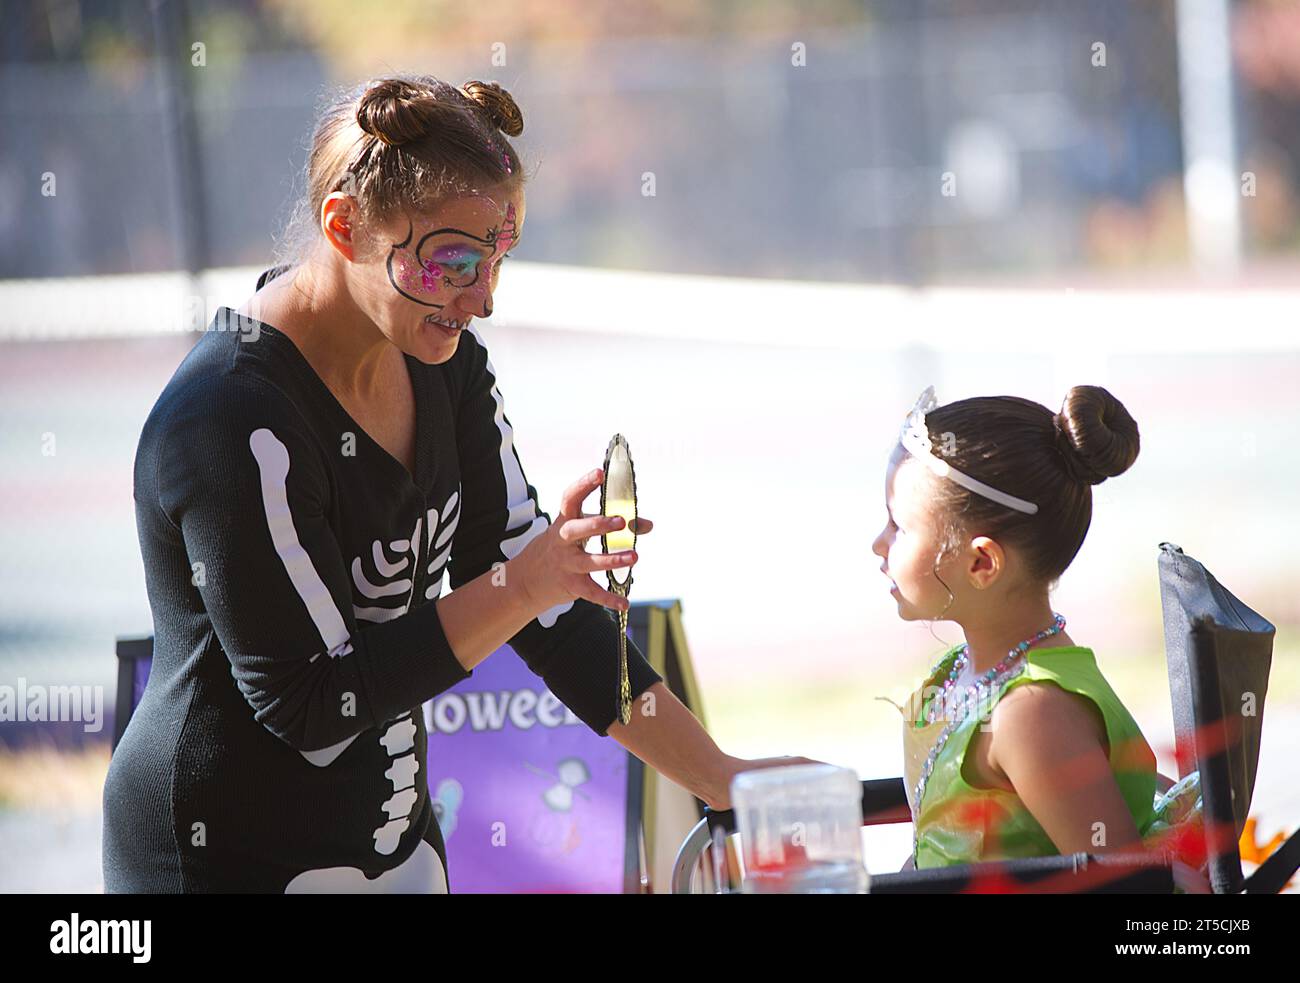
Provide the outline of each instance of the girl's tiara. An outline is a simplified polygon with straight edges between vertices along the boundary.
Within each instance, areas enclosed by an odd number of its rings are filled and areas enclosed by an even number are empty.
[[[925,421],[926,414],[939,407],[932,386],[928,386],[921,394],[902,426],[899,440],[903,447],[937,476],[947,478],[975,493],[1013,509],[1030,514],[1036,514],[1039,508],[1036,504],[998,490],[952,467],[934,452]]]

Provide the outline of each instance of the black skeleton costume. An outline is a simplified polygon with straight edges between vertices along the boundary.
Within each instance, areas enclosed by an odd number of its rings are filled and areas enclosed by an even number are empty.
[[[428,366],[406,355],[418,409],[414,476],[356,424],[286,334],[223,306],[167,385],[143,427],[133,471],[137,523],[155,631],[153,663],[146,690],[113,757],[104,790],[103,866],[107,892],[447,890],[445,850],[426,785],[427,736],[421,704],[466,678],[441,629],[435,604],[446,574],[453,590],[516,555],[551,522],[523,472],[485,343],[471,326],[448,363]],[[618,714],[617,626],[605,608],[581,599],[545,611],[510,641],[529,667],[576,716],[602,736]],[[628,666],[634,697],[662,679],[631,644]]]

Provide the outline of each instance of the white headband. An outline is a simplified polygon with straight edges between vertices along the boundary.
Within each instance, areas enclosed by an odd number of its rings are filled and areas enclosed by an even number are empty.
[[[922,392],[902,426],[899,439],[903,447],[937,476],[947,478],[975,493],[1013,509],[1030,514],[1038,513],[1038,505],[998,490],[954,468],[934,453],[925,420],[926,414],[938,406],[933,387],[929,386]]]

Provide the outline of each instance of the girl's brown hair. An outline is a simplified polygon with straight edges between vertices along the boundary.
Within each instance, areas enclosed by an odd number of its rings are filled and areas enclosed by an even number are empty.
[[[970,491],[950,480],[935,479],[934,512],[941,521],[941,557],[975,535],[984,535],[1020,551],[1027,561],[1032,579],[1054,583],[1076,557],[1092,522],[1092,486],[1126,471],[1134,462],[1140,449],[1138,426],[1121,402],[1103,387],[1078,385],[1069,391],[1058,414],[1031,400],[1008,396],[969,398],[938,407],[926,414],[926,424],[934,450],[955,468],[999,490],[1038,504],[1037,514],[1021,513]]]
[[[513,193],[527,181],[518,155],[507,138],[523,133],[523,115],[510,93],[496,83],[473,80],[459,87],[426,74],[371,80],[333,97],[315,127],[306,167],[306,188],[277,247],[276,264],[293,265],[302,260],[318,236],[322,202],[334,190],[356,197],[357,207],[354,231],[390,219],[401,212],[424,213],[451,198],[501,189]]]

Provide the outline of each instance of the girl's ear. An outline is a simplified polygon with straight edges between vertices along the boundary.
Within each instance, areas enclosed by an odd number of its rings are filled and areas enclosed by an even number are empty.
[[[979,535],[971,540],[967,549],[968,560],[967,569],[967,577],[972,586],[980,590],[988,589],[1002,574],[1006,565],[1006,556],[1004,550],[995,540]]]

